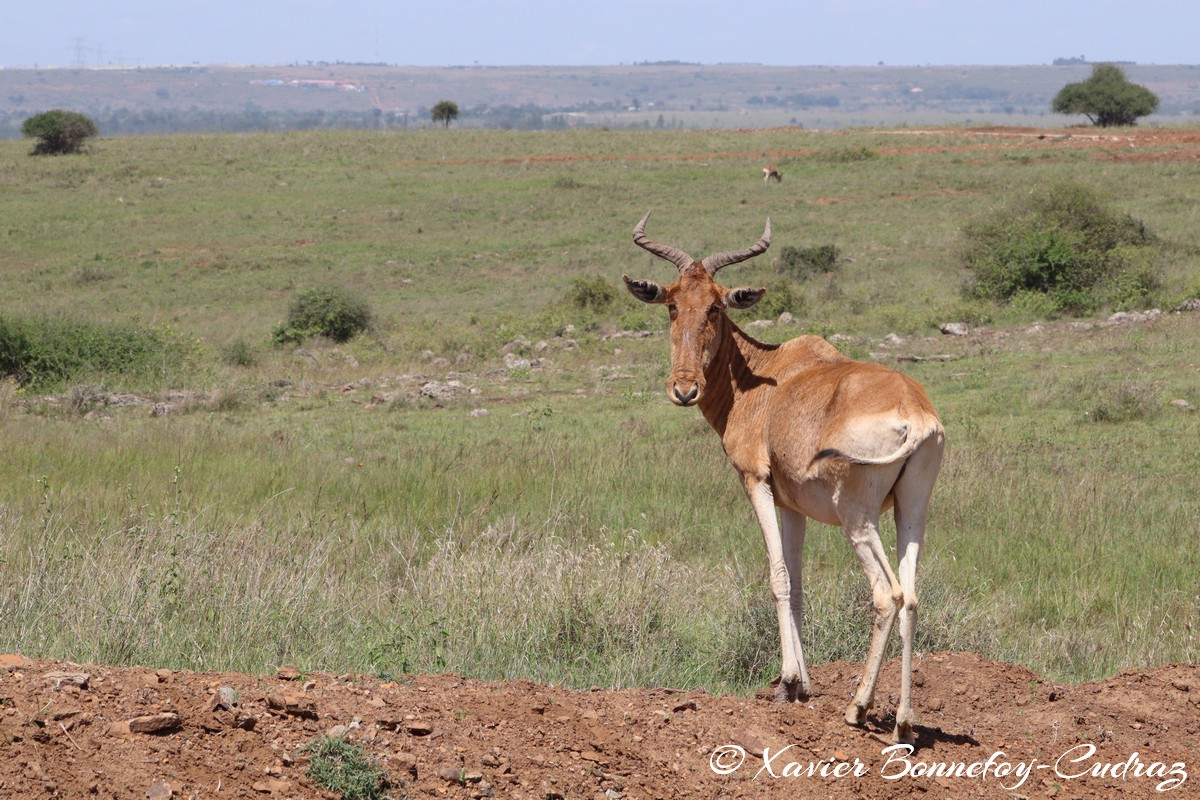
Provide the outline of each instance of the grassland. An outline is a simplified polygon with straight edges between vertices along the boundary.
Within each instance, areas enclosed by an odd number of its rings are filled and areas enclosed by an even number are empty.
[[[923,581],[922,649],[967,648],[1069,681],[1200,656],[1200,532],[1195,450],[1200,418],[1171,400],[1196,406],[1200,316],[1168,314],[1152,325],[1080,325],[961,298],[960,226],[1038,184],[1072,179],[1102,188],[1117,207],[1141,219],[1165,241],[1163,308],[1200,293],[1193,155],[1166,139],[1102,146],[1087,138],[1022,139],[959,131],[769,132],[324,133],[105,139],[87,157],[28,158],[25,143],[0,142],[0,290],[6,315],[147,326],[174,338],[187,356],[163,372],[83,374],[53,387],[0,387],[0,649],[78,660],[256,671],[287,661],[335,672],[439,670],[585,685],[676,685],[742,691],[770,679],[777,647],[760,540],[718,442],[697,415],[665,403],[666,320],[622,293],[600,310],[571,303],[574,280],[601,277],[617,292],[621,273],[664,278],[663,266],[631,245],[629,228],[650,207],[654,235],[696,253],[748,244],[771,216],[775,247],[835,244],[846,259],[835,272],[792,287],[799,325],[762,330],[768,340],[807,331],[833,336],[856,358],[876,353],[923,381],[948,426],[950,446],[934,504]],[[867,643],[866,587],[838,531],[815,526],[807,554],[810,657],[860,659]],[[298,290],[333,282],[365,295],[379,317],[376,330],[347,344],[273,348],[269,336]],[[106,392],[129,392],[174,406],[168,415],[99,404]],[[769,255],[725,279],[779,288]],[[940,337],[934,325],[963,318],[990,329],[961,341]],[[435,400],[420,390],[429,380],[462,382],[458,396]],[[765,158],[781,166],[784,184],[765,187],[758,172]]]

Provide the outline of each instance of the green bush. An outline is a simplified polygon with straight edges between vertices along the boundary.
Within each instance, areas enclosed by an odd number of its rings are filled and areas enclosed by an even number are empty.
[[[865,146],[844,146],[824,151],[816,155],[817,159],[837,164],[845,164],[877,160],[880,156],[879,152]]]
[[[330,791],[340,793],[344,800],[383,800],[388,783],[386,772],[361,748],[340,738],[323,736],[300,750],[309,755],[309,766],[305,773],[308,778],[321,787]]]
[[[79,377],[93,375],[122,375],[155,379],[182,367],[187,350],[183,342],[165,331],[134,326],[110,325],[70,320],[16,318],[0,315],[0,375],[10,376],[23,386],[40,388]]]
[[[227,344],[221,348],[220,355],[222,362],[230,366],[249,367],[256,365],[258,361],[258,355],[254,347],[241,338]]]
[[[578,308],[586,310],[590,309],[596,312],[601,312],[609,308],[617,298],[617,293],[609,281],[600,276],[585,276],[575,278],[568,293],[567,298],[571,304]]]
[[[1091,188],[1075,184],[1060,184],[1032,192],[998,213],[965,226],[963,260],[973,276],[965,291],[971,297],[1007,302],[1030,292],[1046,296],[1053,311],[1083,315],[1104,304],[1128,307],[1146,302],[1159,283],[1153,236],[1139,220],[1110,209]]]
[[[797,292],[789,281],[780,280],[767,285],[767,290],[762,300],[746,312],[753,319],[777,319],[783,312],[789,312],[798,316],[803,314],[807,309],[807,297],[802,293]]]
[[[840,252],[836,245],[825,244],[807,247],[784,246],[779,252],[776,262],[776,272],[801,280],[820,274],[829,273],[837,270],[840,259]]]
[[[27,118],[22,125],[22,134],[27,137],[38,139],[32,154],[39,155],[55,155],[81,152],[87,139],[97,135],[98,131],[94,122],[85,115],[75,112],[58,109],[54,109]]]
[[[296,343],[315,336],[324,336],[336,342],[344,342],[369,329],[373,319],[373,313],[365,301],[350,291],[337,286],[326,286],[307,290],[296,296],[290,305],[286,320],[273,331],[273,339],[278,344]]]

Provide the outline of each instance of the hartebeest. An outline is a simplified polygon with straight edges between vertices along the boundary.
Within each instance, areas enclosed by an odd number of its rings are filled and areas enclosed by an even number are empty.
[[[762,299],[764,288],[724,288],[713,279],[718,270],[764,253],[770,244],[770,219],[761,238],[748,249],[711,255],[698,262],[680,249],[652,242],[644,233],[649,211],[632,230],[635,243],[678,267],[680,277],[670,285],[623,277],[630,292],[641,301],[666,305],[670,316],[671,368],[666,394],[677,406],[697,406],[716,432],[748,495],[765,541],[781,640],[782,662],[776,698],[785,701],[807,700],[812,690],[802,649],[802,549],[807,517],[842,527],[871,585],[875,617],[863,678],[844,718],[851,725],[865,724],[893,623],[899,618],[902,649],[900,697],[893,737],[897,742],[914,743],[911,695],[912,648],[917,614],[916,576],[931,494],[943,455],[944,430],[924,390],[915,380],[881,365],[850,360],[818,336],[803,336],[775,346],[754,340],[729,319],[726,308],[747,309]],[[897,527],[898,571],[893,572],[879,534],[879,518],[891,506]]]
[[[782,179],[782,175],[776,168],[774,165],[768,165],[763,167],[764,179],[765,183],[775,182],[776,183],[781,183]]]

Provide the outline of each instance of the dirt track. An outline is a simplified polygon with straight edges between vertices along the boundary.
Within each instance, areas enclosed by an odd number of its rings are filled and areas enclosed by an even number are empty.
[[[783,706],[765,700],[656,689],[575,691],[523,682],[479,682],[448,675],[415,677],[396,684],[361,676],[231,674],[86,666],[5,656],[0,665],[0,697],[0,798],[63,797],[140,798],[335,797],[306,778],[307,757],[297,750],[337,725],[350,726],[346,738],[366,744],[392,777],[391,797],[653,798],[798,797],[802,798],[1151,797],[1166,789],[1173,797],[1200,797],[1200,713],[1200,666],[1170,666],[1143,672],[1124,672],[1102,683],[1068,686],[1050,685],[1023,668],[988,661],[967,653],[937,653],[921,657],[915,676],[919,750],[912,756],[886,751],[897,665],[885,667],[877,709],[866,730],[847,727],[839,718],[859,672],[856,664],[817,665],[812,674],[821,694],[808,704]],[[221,706],[221,687],[237,690],[237,705]],[[929,776],[924,770],[955,770],[958,774]],[[159,732],[133,732],[158,725]]]

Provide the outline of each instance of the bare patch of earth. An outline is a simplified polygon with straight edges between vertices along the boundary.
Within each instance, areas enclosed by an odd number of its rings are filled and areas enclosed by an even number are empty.
[[[989,661],[970,653],[946,652],[920,656],[915,669],[918,748],[914,754],[889,749],[899,664],[885,664],[876,706],[865,728],[847,727],[840,718],[860,673],[858,664],[817,664],[812,673],[820,694],[804,705],[669,689],[574,690],[519,681],[487,682],[446,675],[421,675],[388,682],[372,676],[303,674],[287,668],[265,675],[86,665],[0,656],[0,797],[167,798],[336,797],[305,776],[310,758],[301,748],[330,731],[366,748],[387,772],[392,797],[469,798],[819,798],[1152,797],[1167,789],[1176,797],[1197,797],[1200,765],[1200,665],[1180,665],[1124,672],[1096,684],[1054,685],[1021,667]]]

